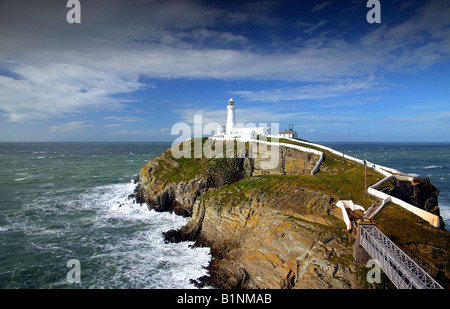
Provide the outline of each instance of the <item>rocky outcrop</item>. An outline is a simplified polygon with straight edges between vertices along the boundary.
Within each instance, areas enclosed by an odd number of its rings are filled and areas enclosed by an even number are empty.
[[[339,178],[342,183],[336,184],[335,178],[309,175],[317,162],[318,156],[284,147],[279,148],[277,164],[268,169],[266,165],[269,159],[263,155],[252,158],[250,154],[255,150],[248,146],[242,155],[221,159],[175,159],[169,150],[140,169],[135,195],[139,203],[147,203],[149,208],[159,211],[171,211],[191,218],[185,226],[178,230],[164,232],[165,241],[176,242],[188,240],[195,241],[195,246],[205,246],[211,248],[212,260],[208,268],[210,275],[197,284],[207,284],[221,288],[353,288],[368,287],[362,276],[364,265],[355,264],[352,256],[353,248],[339,208],[335,207],[336,201],[341,198],[343,184],[352,178]],[[393,195],[400,194],[402,199],[412,195],[424,207],[436,211],[437,204],[433,205],[433,197],[437,199],[436,190],[400,184],[383,188]],[[351,168],[344,165],[346,170],[340,170],[336,160],[328,158],[328,166],[324,166],[322,172],[335,176]],[[423,201],[423,196],[429,196]]]
[[[352,261],[352,245],[349,241],[342,221],[338,218],[340,214],[334,206],[336,197],[309,189],[296,186],[295,182],[280,182],[279,178],[270,177],[256,177],[241,181],[231,187],[227,186],[210,192],[195,203],[192,217],[188,224],[179,231],[166,234],[166,238],[172,240],[197,240],[197,245],[210,247],[214,258],[209,268],[211,276],[207,280],[209,284],[222,288],[248,288],[252,289],[267,288],[271,289],[288,288],[362,288],[360,278],[355,275],[358,266]],[[243,192],[237,204],[235,197],[229,197],[236,191]]]
[[[187,216],[191,216],[193,204],[198,197],[212,188],[217,188],[236,181],[248,175],[248,167],[244,165],[244,159],[224,160],[215,164],[208,162],[201,162],[201,159],[191,159],[192,162],[187,163],[181,160],[177,160],[172,157],[170,149],[160,156],[148,162],[145,166],[141,168],[138,178],[138,182],[135,192],[137,201],[141,203],[147,203],[148,207],[157,211],[166,211],[173,212],[179,215]],[[184,176],[192,171],[191,166],[205,167],[204,169],[194,173],[192,178]]]
[[[445,223],[443,219],[440,215],[440,210],[438,204],[439,191],[429,180],[425,179],[414,178],[413,181],[404,180],[400,180],[394,177],[389,180],[389,185],[379,190],[387,194],[398,198],[408,203],[440,217],[440,229],[445,230]]]
[[[175,159],[169,150],[160,156],[150,161],[140,170],[135,195],[138,202],[147,204],[149,208],[158,211],[168,211],[185,216],[191,216],[193,204],[198,197],[212,188],[218,188],[237,181],[245,177],[270,174],[288,175],[295,174],[309,174],[314,167],[318,156],[293,150],[285,147],[279,147],[278,154],[275,158],[277,162],[272,168],[263,168],[265,164],[272,158],[257,150],[252,151],[258,154],[253,158],[249,149],[240,157],[236,156],[231,159]],[[194,167],[200,167],[197,171]]]

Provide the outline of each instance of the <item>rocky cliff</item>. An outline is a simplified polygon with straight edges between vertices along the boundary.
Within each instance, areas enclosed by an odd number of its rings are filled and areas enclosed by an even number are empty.
[[[440,211],[438,203],[439,190],[435,187],[432,184],[428,179],[423,179],[415,178],[412,182],[410,181],[400,180],[395,178],[391,178],[388,185],[381,189],[382,192],[398,198],[410,204],[434,214],[440,217],[440,228],[445,231],[445,223],[443,219],[440,215]]]
[[[352,261],[352,245],[349,241],[343,222],[339,219],[340,213],[333,204],[336,200],[335,196],[321,193],[307,187],[299,187],[295,177],[283,176],[257,176],[211,191],[195,202],[192,219],[179,231],[166,232],[166,238],[178,241],[183,240],[197,240],[197,245],[210,247],[214,259],[209,268],[211,276],[207,281],[211,285],[222,288],[362,288],[360,279],[356,274],[357,267]]]
[[[212,260],[209,266],[210,277],[199,280],[198,284],[206,284],[221,288],[361,288],[369,286],[364,277],[367,268],[354,262],[352,254],[353,244],[342,220],[340,209],[335,207],[336,200],[350,197],[363,204],[370,204],[374,200],[364,200],[363,188],[358,187],[363,168],[348,162],[342,163],[340,158],[326,157],[323,164],[323,171],[314,176],[309,175],[318,160],[317,156],[284,147],[279,148],[278,164],[269,170],[261,168],[265,160],[262,156],[251,158],[251,147],[246,147],[243,155],[220,159],[194,158],[176,159],[169,150],[140,169],[136,195],[137,201],[147,203],[149,208],[159,211],[172,211],[178,214],[191,217],[187,225],[178,230],[164,232],[165,241],[195,241],[196,246],[206,246],[211,248]],[[432,253],[425,253],[428,262],[433,263]],[[379,180],[373,175],[368,176],[374,183]],[[358,188],[353,192],[344,188]],[[358,184],[353,182],[358,178]]]
[[[250,176],[273,174],[287,175],[294,174],[309,174],[314,167],[318,159],[317,155],[297,151],[280,146],[277,158],[278,164],[271,169],[262,168],[269,158],[256,150],[250,148],[246,145],[245,152],[238,157],[237,153],[231,158],[213,159],[195,158],[192,151],[192,158],[174,158],[170,149],[158,157],[150,161],[141,168],[138,178],[138,184],[134,193],[138,202],[148,204],[149,208],[158,211],[168,211],[185,216],[190,216],[196,198],[212,188],[218,188]],[[256,154],[254,159],[250,154],[252,151]]]

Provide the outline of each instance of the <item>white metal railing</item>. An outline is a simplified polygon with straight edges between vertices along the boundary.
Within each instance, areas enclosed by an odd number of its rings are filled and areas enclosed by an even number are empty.
[[[387,237],[377,228],[373,225],[360,225],[360,244],[368,253],[372,258],[376,260],[379,265],[393,283],[398,289],[443,289],[443,287],[437,282]]]

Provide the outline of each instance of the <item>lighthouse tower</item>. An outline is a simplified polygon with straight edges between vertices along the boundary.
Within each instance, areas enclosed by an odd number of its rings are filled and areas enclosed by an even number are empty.
[[[226,131],[225,133],[229,135],[232,135],[232,132],[235,125],[235,111],[236,107],[235,107],[233,98],[231,98],[228,102],[227,110],[227,114]]]

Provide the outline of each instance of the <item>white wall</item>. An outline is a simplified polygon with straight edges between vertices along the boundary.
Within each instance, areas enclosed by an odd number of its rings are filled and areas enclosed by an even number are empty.
[[[346,209],[347,208],[351,209],[352,211],[357,210],[366,210],[362,206],[354,204],[352,200],[341,200],[336,203],[337,208],[338,207],[341,208],[343,216],[343,219],[347,227],[347,230],[351,230],[351,223],[347,212]]]
[[[439,217],[424,210],[414,206],[398,198],[389,195],[375,189],[377,187],[389,179],[394,175],[391,174],[398,174],[394,176],[406,181],[407,180],[411,181],[414,177],[407,176],[397,170],[379,165],[375,164],[375,170],[385,176],[385,178],[376,184],[373,185],[368,188],[368,193],[378,198],[382,199],[384,203],[389,200],[394,203],[413,213],[417,215],[428,222],[435,227],[439,228],[440,224],[440,220]],[[341,157],[343,156],[342,153],[328,147],[312,143],[292,139],[289,140],[309,145],[329,151]],[[345,159],[348,159],[361,164],[364,164],[364,160],[361,160],[347,155],[343,155]],[[370,167],[375,163],[367,162],[367,166]]]
[[[364,164],[364,160],[363,160],[346,155],[340,152],[325,146],[308,142],[301,141],[296,139],[286,138],[292,141],[299,143],[316,147],[330,152],[334,154],[349,160],[356,162],[360,164]],[[379,165],[375,164],[375,169],[378,172],[384,175],[384,176],[388,176],[392,174],[389,173],[399,174],[403,174],[402,173],[394,169],[389,168]],[[374,164],[366,160],[367,164],[368,167],[372,167]],[[277,138],[277,136],[270,135],[270,137],[273,137]]]
[[[385,178],[367,189],[368,193],[378,198],[382,199],[384,204],[390,201],[417,215],[427,221],[435,227],[439,228],[440,224],[440,220],[439,217],[426,211],[397,198],[384,193],[375,189],[377,187],[394,176],[390,173],[388,171],[399,174],[400,178],[412,180],[412,177],[402,175],[402,173],[397,170],[378,165],[374,165],[376,166],[375,170],[385,176]],[[296,145],[263,141],[254,141],[256,142],[287,147],[299,150],[305,152],[313,153],[320,156],[320,158],[315,167],[310,174],[314,175],[317,172],[323,160],[323,153],[317,150]],[[287,139],[326,150],[342,157],[342,153],[328,147],[312,143],[297,140],[288,138]],[[364,165],[364,161],[347,155],[343,157],[345,158]],[[268,137],[279,138],[279,136],[273,135],[268,135]],[[368,166],[372,166],[374,163],[368,163]]]
[[[257,140],[252,140],[252,141],[265,144],[278,146],[282,146],[299,150],[305,152],[313,153],[314,154],[319,155],[320,158],[316,164],[315,168],[311,171],[311,175],[313,175],[318,171],[319,167],[322,162],[324,157],[322,152],[317,150],[300,146],[284,143],[278,143],[265,141]],[[239,137],[231,138],[225,138],[227,137],[222,138],[218,137],[209,137],[216,140],[221,140],[234,139],[243,141],[247,141],[250,139],[244,138],[237,138]]]

